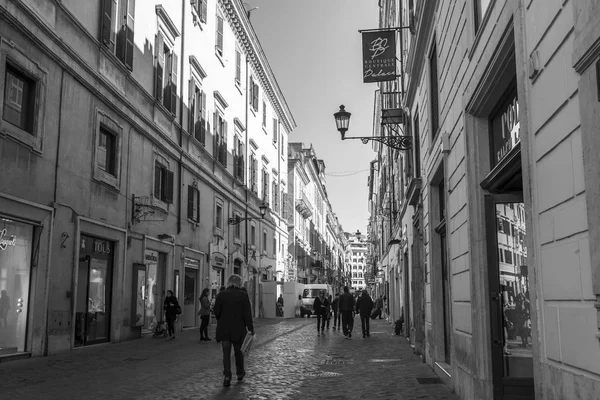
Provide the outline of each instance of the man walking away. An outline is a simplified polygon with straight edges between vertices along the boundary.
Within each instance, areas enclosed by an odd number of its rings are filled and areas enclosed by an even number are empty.
[[[382,295],[379,295],[375,302],[375,308],[377,311],[378,316],[379,314],[379,319],[382,319],[383,304],[383,300]]]
[[[318,297],[314,301],[313,305],[313,309],[317,317],[317,333],[319,336],[319,332],[324,335],[324,330],[327,319],[327,312],[329,308],[329,301],[325,297],[325,291],[321,290]]]
[[[360,315],[361,323],[363,338],[370,337],[370,320],[371,312],[373,308],[373,302],[367,291],[363,290],[362,294],[359,298],[356,304],[356,310]]]
[[[336,330],[336,327],[341,328],[340,318],[341,314],[340,312],[339,314],[339,297],[340,297],[339,293],[336,293],[331,305],[332,309],[333,317],[334,321],[333,322],[333,330]]]
[[[353,326],[354,318],[354,313],[355,301],[353,296],[349,292],[348,285],[343,287],[344,292],[339,299],[339,309],[341,313],[342,324],[343,332],[347,339],[351,339],[352,335]]]
[[[217,341],[221,341],[223,352],[224,379],[223,386],[229,387],[232,375],[231,368],[231,349],[233,346],[234,352],[237,378],[239,382],[245,377],[244,359],[241,347],[247,333],[254,334],[254,330],[250,302],[247,292],[241,290],[242,284],[242,279],[238,274],[234,274],[229,277],[226,289],[219,292],[216,299],[214,309],[214,313],[217,320],[216,337]]]

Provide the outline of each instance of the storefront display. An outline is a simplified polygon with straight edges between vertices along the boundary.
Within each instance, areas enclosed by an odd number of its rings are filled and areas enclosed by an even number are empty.
[[[0,355],[26,351],[26,330],[27,326],[31,260],[33,249],[33,238],[34,226],[13,220],[8,218],[0,217]]]
[[[143,331],[152,331],[157,322],[163,321],[163,312],[162,301],[164,294],[164,277],[166,260],[165,259],[165,254],[152,250],[145,250],[146,274],[146,282],[143,293],[144,301],[144,309],[145,307]]]

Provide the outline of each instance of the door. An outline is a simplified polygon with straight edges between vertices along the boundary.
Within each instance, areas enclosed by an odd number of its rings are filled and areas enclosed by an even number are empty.
[[[514,399],[534,399],[533,360],[531,337],[531,303],[529,299],[529,271],[527,261],[525,209],[521,192],[512,194],[486,195],[486,215],[488,255],[488,270],[490,293],[492,340],[492,359],[494,390],[494,398],[503,400]]]
[[[198,270],[191,268],[185,268],[184,283],[183,327],[193,327],[197,326],[197,313],[198,309],[197,305],[199,296],[198,289]]]

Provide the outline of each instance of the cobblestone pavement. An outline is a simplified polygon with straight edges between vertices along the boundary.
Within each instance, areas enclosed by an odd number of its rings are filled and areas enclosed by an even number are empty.
[[[316,319],[256,319],[256,337],[250,357],[246,361],[247,378],[237,383],[235,373],[230,388],[222,387],[222,371],[221,346],[214,341],[200,343],[198,330],[180,332],[175,340],[145,338],[116,344],[107,344],[78,349],[69,353],[0,363],[0,398],[13,400],[38,399],[145,399],[301,399],[312,398],[335,399],[433,399],[437,400],[458,399],[445,384],[419,384],[416,378],[435,377],[433,371],[416,356],[404,338],[392,335],[393,328],[384,320],[371,321],[371,337],[364,340],[360,334],[360,321],[356,317],[354,337],[348,341],[340,331],[326,330],[324,336],[316,336]],[[209,336],[214,337],[214,324],[209,331]]]

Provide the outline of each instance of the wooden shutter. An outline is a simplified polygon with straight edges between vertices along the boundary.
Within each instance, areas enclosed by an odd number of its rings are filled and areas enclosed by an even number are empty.
[[[277,143],[278,139],[278,120],[275,118],[273,118],[273,142],[276,143]]]
[[[254,83],[253,96],[253,107],[257,112],[259,108],[259,89],[258,84]]]
[[[213,112],[213,157],[218,160],[218,154],[219,136],[220,128],[218,120],[218,116],[217,112]]]
[[[195,81],[191,78],[189,81],[189,86],[188,109],[188,132],[193,136],[197,138],[196,133],[196,121],[198,117],[197,114],[196,91]]]
[[[254,97],[253,92],[254,94],[254,82],[252,77],[250,77],[249,90],[250,91],[249,95],[249,99],[250,105],[253,105],[253,101]]]
[[[160,199],[161,197],[160,193],[161,183],[161,168],[159,164],[155,163],[154,187],[154,197]]]
[[[188,185],[188,218],[194,220],[194,188],[190,185]]]
[[[170,84],[171,88],[170,92],[171,96],[171,105],[170,110],[173,115],[177,115],[177,93],[178,59],[177,54],[173,51],[171,52],[170,75]]]
[[[155,40],[155,56],[156,60],[155,71],[155,97],[158,101],[162,101],[163,97],[163,73],[165,65],[164,50],[164,39],[160,33],[157,33]]]
[[[227,143],[228,132],[227,131],[227,121],[223,121],[223,130],[221,133],[222,138],[221,143],[222,143],[221,152],[221,162],[223,166],[227,167],[228,152]]]
[[[237,48],[236,51],[236,76],[235,78],[237,83],[239,84],[241,80],[241,54],[239,50]]]
[[[173,203],[174,181],[174,173],[171,171],[166,170],[166,191],[165,189],[166,194],[165,201],[168,203]]]
[[[125,11],[125,37],[124,56],[123,61],[125,65],[129,70],[133,70],[134,37],[134,24],[135,20],[134,16],[135,10],[135,0],[127,0],[127,7]]]
[[[238,139],[237,135],[234,134],[233,144],[232,151],[233,171],[234,178],[238,178],[238,146],[237,148],[238,143]]]
[[[114,51],[114,40],[112,28],[113,12],[113,0],[102,0],[102,9],[101,13],[102,17],[101,28],[101,39],[102,43],[106,46],[112,51]]]
[[[201,22],[206,23],[207,19],[207,1],[209,0],[200,0],[201,2],[200,18]]]
[[[206,99],[206,93],[203,91],[201,91],[200,96],[200,102],[199,106],[200,112],[199,111],[200,125],[200,141],[204,146],[206,142],[206,132],[208,128],[207,125],[208,124],[207,120]]]
[[[217,39],[216,47],[221,55],[223,54],[223,19],[221,16],[217,15],[217,22],[216,41]]]

